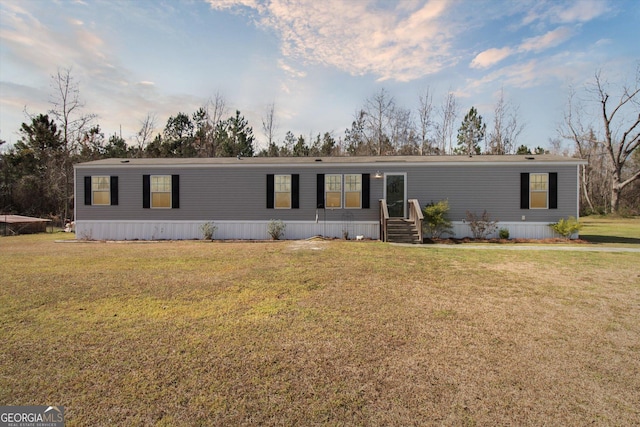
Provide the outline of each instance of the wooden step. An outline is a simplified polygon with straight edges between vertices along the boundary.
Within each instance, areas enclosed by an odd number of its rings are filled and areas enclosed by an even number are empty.
[[[397,219],[395,218],[387,220],[387,241],[395,243],[421,243],[419,240],[419,234],[413,223],[401,218]]]

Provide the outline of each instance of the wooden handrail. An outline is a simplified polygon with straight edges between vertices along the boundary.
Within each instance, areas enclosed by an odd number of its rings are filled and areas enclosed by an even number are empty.
[[[385,199],[379,199],[380,209],[380,238],[382,242],[387,242],[387,224],[389,217],[388,209],[387,204]]]
[[[419,242],[422,243],[423,241],[423,224],[424,216],[420,207],[419,201],[416,199],[408,199],[409,207],[409,221],[413,222],[418,232],[419,238]]]

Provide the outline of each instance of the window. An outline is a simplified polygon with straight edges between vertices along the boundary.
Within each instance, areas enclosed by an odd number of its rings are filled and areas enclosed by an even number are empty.
[[[558,172],[538,173],[527,173],[525,172],[520,174],[520,209],[558,209]]]
[[[287,209],[291,208],[291,175],[274,175],[274,186],[275,208],[278,209]]]
[[[171,208],[172,194],[172,185],[171,187],[172,180],[170,175],[151,175],[151,208]]]
[[[266,209],[299,209],[299,196],[300,178],[299,174],[278,175],[270,174],[266,174]]]
[[[110,205],[111,201],[110,176],[91,176],[91,194],[92,198],[91,203],[93,205]]]
[[[326,208],[342,208],[344,199],[344,207],[348,209],[370,209],[370,174],[366,173],[364,174],[327,174],[317,174],[316,189],[316,207],[321,209]]]
[[[142,206],[144,209],[153,208],[161,208],[180,209],[180,196],[179,192],[180,184],[180,175],[142,175]]]
[[[548,209],[548,195],[549,191],[548,180],[548,174],[544,173],[530,173],[530,182],[529,186],[530,192],[530,209]]]
[[[118,176],[84,176],[84,205],[89,206],[93,205],[104,206],[114,206],[118,205]]]
[[[362,174],[348,174],[344,176],[345,186],[344,190],[345,196],[345,208],[361,208],[362,180]]]
[[[325,175],[325,204],[326,208],[342,208],[342,175]]]

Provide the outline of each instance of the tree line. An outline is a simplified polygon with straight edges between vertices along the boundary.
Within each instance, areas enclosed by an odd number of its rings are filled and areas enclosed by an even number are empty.
[[[54,91],[51,109],[46,113],[29,116],[19,129],[20,139],[0,155],[0,211],[55,218],[61,220],[72,218],[73,196],[73,164],[105,158],[202,157],[258,156],[281,157],[321,156],[462,155],[542,154],[549,151],[539,146],[532,149],[517,142],[523,128],[517,106],[506,100],[502,90],[494,107],[492,123],[487,123],[473,105],[460,121],[460,106],[453,92],[447,93],[440,103],[434,103],[430,89],[418,95],[418,107],[414,112],[399,105],[384,88],[364,101],[354,114],[352,124],[340,136],[327,132],[304,136],[288,131],[280,142],[277,138],[278,128],[275,102],[267,107],[261,121],[266,148],[258,149],[254,130],[239,110],[230,113],[224,98],[218,93],[192,114],[181,112],[169,118],[163,128],[158,129],[157,117],[149,113],[140,123],[140,128],[129,144],[117,133],[106,137],[94,115],[85,113],[77,82],[69,69],[60,69],[52,78]],[[566,114],[558,132],[560,138],[571,141],[575,149],[562,154],[588,159],[589,164],[581,172],[582,212],[622,212],[639,213],[640,185],[639,115],[638,72],[633,86],[608,85],[598,72],[593,86],[586,90],[600,113],[600,120],[592,120],[593,115],[579,99],[575,90],[571,90]],[[560,155],[561,139],[551,140],[552,150]],[[610,94],[613,89],[620,93],[614,101]]]

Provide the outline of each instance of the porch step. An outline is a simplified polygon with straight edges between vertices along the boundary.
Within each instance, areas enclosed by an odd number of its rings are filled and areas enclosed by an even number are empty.
[[[395,243],[413,243],[411,244],[421,243],[419,240],[419,235],[418,231],[412,222],[410,222],[404,219],[389,219],[387,222],[387,241]]]

